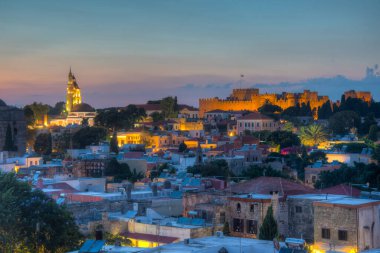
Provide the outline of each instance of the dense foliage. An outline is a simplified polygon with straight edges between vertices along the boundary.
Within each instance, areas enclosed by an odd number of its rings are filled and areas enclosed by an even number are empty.
[[[280,171],[275,170],[270,166],[264,166],[252,165],[247,168],[247,169],[243,171],[242,176],[250,179],[255,178],[262,176],[275,177],[289,178],[289,176]]]
[[[131,172],[129,165],[126,163],[120,163],[115,159],[117,158],[114,158],[110,160],[110,161],[107,165],[106,169],[105,170],[105,175],[114,177],[114,182],[120,182],[124,180],[128,180],[132,182],[135,182],[143,178],[143,176],[141,173],[137,173],[135,169]]]
[[[82,149],[89,145],[95,144],[99,144],[99,142],[105,140],[107,132],[105,128],[101,127],[86,127],[82,128],[74,134],[72,138],[73,146],[75,148],[82,148]]]
[[[273,210],[272,205],[268,207],[268,209],[266,215],[262,224],[259,231],[259,239],[262,240],[272,240],[277,236],[278,232],[277,223],[273,215]]]
[[[111,129],[115,131],[122,130],[122,129],[127,130],[133,128],[134,123],[140,120],[146,116],[145,110],[142,108],[138,108],[134,105],[129,105],[124,108],[111,108],[99,110],[97,116],[95,117],[95,121],[96,125],[105,127],[106,128]]]
[[[228,176],[232,176],[232,172],[229,171],[229,168],[227,162],[223,159],[216,159],[218,160],[213,160],[204,164],[191,166],[187,168],[187,172],[190,173],[196,174],[200,174],[204,177],[214,177],[227,178]]]
[[[319,144],[328,140],[328,135],[323,126],[321,125],[316,124],[312,124],[310,125],[301,127],[299,135],[301,140],[301,143],[306,146],[310,146],[313,147],[318,145]]]
[[[58,206],[56,202],[38,190],[32,190],[28,184],[18,181],[14,174],[0,174],[0,252],[21,252],[25,253],[32,252],[39,252],[43,253],[48,252],[65,252],[77,248],[82,237],[72,216],[63,206]]]
[[[352,111],[342,111],[336,113],[332,116],[329,119],[329,128],[332,130],[333,134],[346,134],[353,128],[359,129],[360,125],[360,117],[356,112]]]
[[[276,131],[272,132],[268,131],[255,131],[257,132],[248,133],[258,138],[262,141],[267,142],[271,145],[279,145],[281,149],[282,148],[295,146],[299,146],[300,144],[300,140],[297,135],[291,132],[287,131]]]
[[[326,171],[327,172],[321,172],[319,179],[314,186],[317,188],[325,188],[333,186],[344,183],[365,184],[369,183],[369,186],[380,190],[380,165],[370,164],[366,165],[362,163],[358,163],[351,167],[345,164],[343,164],[341,168],[330,172]]]
[[[41,155],[50,155],[52,152],[52,137],[50,133],[39,133],[41,134],[37,135],[34,145],[34,151]]]

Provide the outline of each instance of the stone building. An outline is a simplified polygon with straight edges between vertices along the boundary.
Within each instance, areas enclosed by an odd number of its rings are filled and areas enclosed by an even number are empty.
[[[288,196],[287,200],[288,212],[288,236],[294,238],[302,238],[308,242],[314,242],[314,208],[313,203],[317,201],[326,200],[337,199],[341,199],[345,197],[341,195],[317,194],[305,194],[299,195]]]
[[[9,106],[2,100],[0,98],[0,151],[3,151],[6,139],[6,135],[8,127],[10,128],[12,137],[13,143],[15,147],[12,153],[19,155],[23,155],[26,150],[26,122],[23,110],[15,107]]]
[[[267,103],[279,106],[283,109],[294,106],[297,104],[310,104],[311,109],[316,111],[320,107],[329,100],[328,96],[319,96],[317,92],[306,90],[302,93],[290,93],[284,92],[281,94],[260,94],[258,89],[233,89],[231,96],[226,99],[212,98],[199,99],[199,116],[204,118],[205,112],[214,110],[235,111],[247,110],[252,111],[257,111],[262,106]]]
[[[277,222],[280,235],[287,235],[287,213],[286,202],[284,198],[279,198],[278,193],[273,193],[271,194],[246,194],[229,197],[228,207],[229,211],[229,222],[231,235],[240,237],[251,238],[258,238],[259,234],[259,229],[262,224],[268,209],[271,205],[273,208],[273,214]]]
[[[227,198],[226,194],[224,192],[214,191],[200,191],[196,192],[184,192],[182,200],[183,206],[183,217],[196,217],[200,218],[205,219],[206,222],[211,222],[219,224],[223,224],[227,221],[226,217],[228,216],[226,208]]]
[[[372,97],[371,92],[361,91],[350,90],[345,92],[344,91],[344,96],[346,100],[349,98],[353,98],[360,99],[366,102],[367,103],[371,103],[372,99]]]
[[[241,117],[237,119],[237,134],[239,135],[243,135],[245,131],[249,131],[251,132],[267,130],[268,131],[275,131],[280,130],[280,124],[273,119],[258,112],[253,112]]]
[[[380,248],[380,200],[344,198],[337,199],[318,201],[314,203],[314,243],[324,250],[331,248],[347,252],[351,250],[361,251],[365,249]]]

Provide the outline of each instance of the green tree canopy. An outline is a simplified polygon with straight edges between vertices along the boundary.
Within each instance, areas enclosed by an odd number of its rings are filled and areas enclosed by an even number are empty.
[[[39,133],[41,134],[37,135],[34,145],[34,151],[39,154],[42,155],[50,155],[52,152],[52,137],[50,133]]]
[[[264,240],[272,240],[277,236],[278,232],[277,223],[273,215],[273,210],[272,205],[268,207],[268,209],[266,215],[262,224],[259,231],[259,239]]]
[[[63,253],[77,248],[82,237],[72,215],[68,212],[64,206],[58,206],[56,202],[39,190],[32,190],[28,184],[18,181],[15,175],[11,173],[4,174],[0,173],[0,239],[0,252],[52,252]]]
[[[165,118],[173,118],[177,117],[178,113],[178,108],[177,97],[169,97],[171,96],[163,98],[160,102],[160,106],[163,114]]]
[[[10,124],[7,125],[7,126],[5,138],[5,141],[3,149],[5,151],[17,151],[17,146],[15,145],[14,138]]]
[[[375,123],[373,126],[372,124],[369,130],[368,136],[368,140],[369,139],[372,141],[377,141],[378,139],[377,133],[378,131],[378,127]]]
[[[178,150],[180,152],[185,152],[187,149],[187,145],[183,142],[181,143],[180,144]]]
[[[110,142],[110,152],[112,152],[117,154],[119,153],[119,149],[117,139],[117,133],[116,130],[113,134],[113,135]]]
[[[119,163],[116,158],[112,158],[108,164],[105,170],[105,175],[108,176],[113,176],[114,178],[114,182],[120,182],[124,180],[128,180],[132,182],[135,182],[144,177],[141,173],[137,173],[135,169],[131,171],[129,165],[126,163]]]
[[[301,127],[300,131],[300,135],[301,143],[306,146],[310,146],[312,147],[317,145],[328,140],[328,135],[323,126],[318,124],[312,124],[307,126]]]
[[[95,144],[99,144],[99,142],[105,140],[107,132],[105,128],[99,127],[84,127],[78,131],[74,134],[72,139],[74,148],[84,148],[89,145]]]
[[[111,108],[100,110],[95,118],[95,124],[99,126],[103,126],[103,127],[117,131],[122,129],[127,130],[133,128],[135,122],[139,121],[144,117],[146,117],[146,111],[142,108],[138,108],[134,105],[129,105],[124,108]]]
[[[318,119],[327,119],[331,117],[333,113],[332,108],[331,101],[329,100],[321,106],[318,111]]]
[[[343,111],[335,113],[333,116],[332,115],[329,119],[329,127],[333,132],[335,134],[347,134],[352,128],[356,128],[358,129],[360,125],[360,117],[356,112],[352,111]]]
[[[366,165],[362,163],[357,163],[353,166],[348,166],[344,163],[341,168],[330,172],[328,171],[321,172],[318,180],[315,185],[316,188],[324,188],[333,186],[344,183],[365,184],[369,183],[370,187],[375,187],[380,189],[380,183],[377,178],[380,178],[380,167],[374,163]]]
[[[250,165],[247,169],[243,171],[242,176],[250,179],[260,177],[262,176],[275,177],[289,178],[289,176],[285,174],[280,171],[275,170],[270,166],[266,166]]]
[[[227,162],[223,159],[216,159],[218,160],[213,160],[204,164],[192,166],[187,168],[188,173],[199,174],[200,174],[204,177],[218,177],[227,178],[227,177],[232,175],[232,174],[229,170],[229,168]]]

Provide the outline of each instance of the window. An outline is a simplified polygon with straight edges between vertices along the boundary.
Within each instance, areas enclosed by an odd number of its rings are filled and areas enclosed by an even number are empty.
[[[250,207],[250,212],[252,212],[253,214],[254,210],[254,204],[251,204]]]
[[[247,233],[252,234],[257,234],[257,221],[253,220],[248,220],[247,223]]]
[[[242,127],[242,122],[241,123],[240,121],[239,126]]]
[[[348,234],[346,230],[338,230],[338,239],[343,241],[347,241],[348,239]]]
[[[239,203],[237,203],[236,207],[236,211],[239,212],[241,211],[241,204]]]
[[[330,239],[330,229],[324,228],[322,228],[322,238],[325,239]]]
[[[302,207],[300,206],[296,206],[295,209],[296,213],[302,213]]]
[[[221,212],[220,215],[220,223],[223,224],[224,224],[226,220],[226,216],[225,212]]]
[[[244,220],[242,219],[233,219],[233,231],[236,232],[244,232]]]

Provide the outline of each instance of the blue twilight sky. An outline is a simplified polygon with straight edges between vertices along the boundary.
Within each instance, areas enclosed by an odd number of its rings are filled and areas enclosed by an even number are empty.
[[[225,97],[233,87],[247,87],[259,84],[266,91],[298,91],[308,87],[319,88],[336,100],[345,89],[345,85],[323,87],[324,83],[311,82],[311,78],[333,78],[337,75],[343,75],[356,85],[365,77],[365,68],[380,62],[380,0],[287,0],[270,1],[238,0],[69,0],[62,1],[40,0],[0,0],[0,98],[11,104],[23,104],[35,101],[51,103],[64,99],[68,70],[70,65],[77,77],[85,101],[97,107],[122,105],[143,102],[169,95],[177,95],[180,101],[196,105],[199,97],[216,96]],[[365,82],[369,89],[380,97],[380,82],[369,83]],[[244,82],[239,82],[240,73],[245,75]]]

